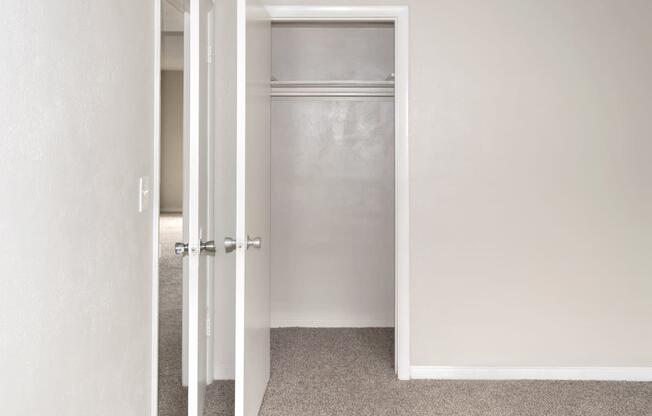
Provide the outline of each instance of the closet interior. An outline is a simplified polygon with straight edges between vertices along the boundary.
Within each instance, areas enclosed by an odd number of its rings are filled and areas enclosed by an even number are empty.
[[[394,23],[358,22],[275,22],[272,26],[271,137],[271,327],[354,328],[394,326],[395,163],[394,100]]]

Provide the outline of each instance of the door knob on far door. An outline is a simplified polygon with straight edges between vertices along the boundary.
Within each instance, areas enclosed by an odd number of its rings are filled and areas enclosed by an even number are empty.
[[[175,254],[183,256],[186,256],[188,253],[188,244],[186,243],[179,242],[175,243]]]
[[[248,236],[247,237],[247,249],[249,249],[251,247],[258,249],[262,247],[262,240],[260,237],[256,237],[252,239]]]
[[[238,244],[236,240],[227,236],[224,240],[224,246],[227,253],[233,252],[238,246]],[[252,239],[247,235],[246,246],[248,250],[251,247],[257,248],[261,248],[262,244],[262,241],[260,237],[255,237],[257,238]]]
[[[228,237],[227,236],[224,240],[224,244],[225,252],[228,253],[233,252],[237,247],[237,243],[235,239]]]
[[[215,242],[212,240],[205,242],[200,242],[200,251],[205,253],[209,255],[213,255],[216,251]]]

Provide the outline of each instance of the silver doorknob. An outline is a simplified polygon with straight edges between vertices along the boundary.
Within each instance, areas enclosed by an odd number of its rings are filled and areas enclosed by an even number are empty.
[[[229,253],[235,250],[237,246],[237,243],[235,239],[228,237],[227,236],[224,240],[224,244],[225,252]]]
[[[256,237],[253,239],[251,239],[248,235],[247,237],[247,249],[249,249],[251,247],[258,249],[262,247],[262,240],[260,237]]]
[[[183,256],[186,256],[188,253],[188,244],[186,243],[179,242],[175,243],[175,254]]]
[[[210,255],[214,254],[216,251],[215,243],[213,239],[209,241],[205,242],[200,242],[200,251]]]

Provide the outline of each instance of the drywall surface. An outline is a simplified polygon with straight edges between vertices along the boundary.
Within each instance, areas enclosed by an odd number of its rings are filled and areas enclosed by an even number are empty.
[[[652,4],[648,1],[523,0],[458,1],[454,0],[368,1],[307,1],[271,0],[276,4],[307,4],[352,5],[404,4],[410,6],[410,73],[411,357],[412,365],[489,366],[652,366],[652,255],[652,139],[652,51]]]
[[[161,69],[167,71],[183,71],[184,63],[184,39],[183,32],[168,32],[161,35]]]
[[[93,2],[73,0],[64,2],[3,2],[0,23],[3,28],[0,69],[0,232],[6,243],[0,253],[0,369],[0,412],[4,415],[146,415],[150,412],[152,259],[152,209],[138,214],[138,177],[153,177],[154,80],[154,2],[133,2],[129,1]]]
[[[394,104],[392,98],[367,98],[350,99],[275,98],[272,103],[272,163],[271,168],[272,204],[272,296],[271,304],[272,326],[345,327],[394,326]],[[386,80],[394,71],[394,29],[391,23],[277,23],[272,26],[272,73],[276,79],[286,81],[309,80],[327,81],[340,80]]]
[[[272,103],[272,166],[271,171],[272,205],[271,215],[272,227],[272,293],[271,304],[272,326],[291,327],[390,327],[394,323],[394,99],[366,99],[357,100],[274,99]]]
[[[330,80],[367,80],[384,81],[393,73],[394,63],[394,32],[392,23],[321,23],[276,23],[272,25],[272,48],[274,56],[272,63],[272,76],[282,81],[309,80],[313,81]]]
[[[183,71],[162,71],[161,76],[161,162],[160,207],[162,212],[181,212],[183,207]]]

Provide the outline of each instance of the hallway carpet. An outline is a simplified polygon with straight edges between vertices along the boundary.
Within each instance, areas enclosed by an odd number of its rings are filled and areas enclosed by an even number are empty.
[[[183,290],[182,283],[182,258],[174,254],[174,242],[182,240],[182,219],[181,215],[162,214],[160,221],[161,256],[159,262],[160,285],[159,290],[159,306],[160,310],[159,331],[159,416],[187,416],[187,389],[182,386],[181,380],[182,317]],[[219,381],[213,383],[207,388],[205,408],[205,415],[220,415],[231,416],[234,412],[234,387],[232,381]]]
[[[475,416],[652,416],[652,383],[553,381],[418,381],[400,382],[395,379],[393,368],[393,330],[384,329],[277,329],[272,331],[272,375],[261,411],[261,416],[359,416],[408,415]]]

